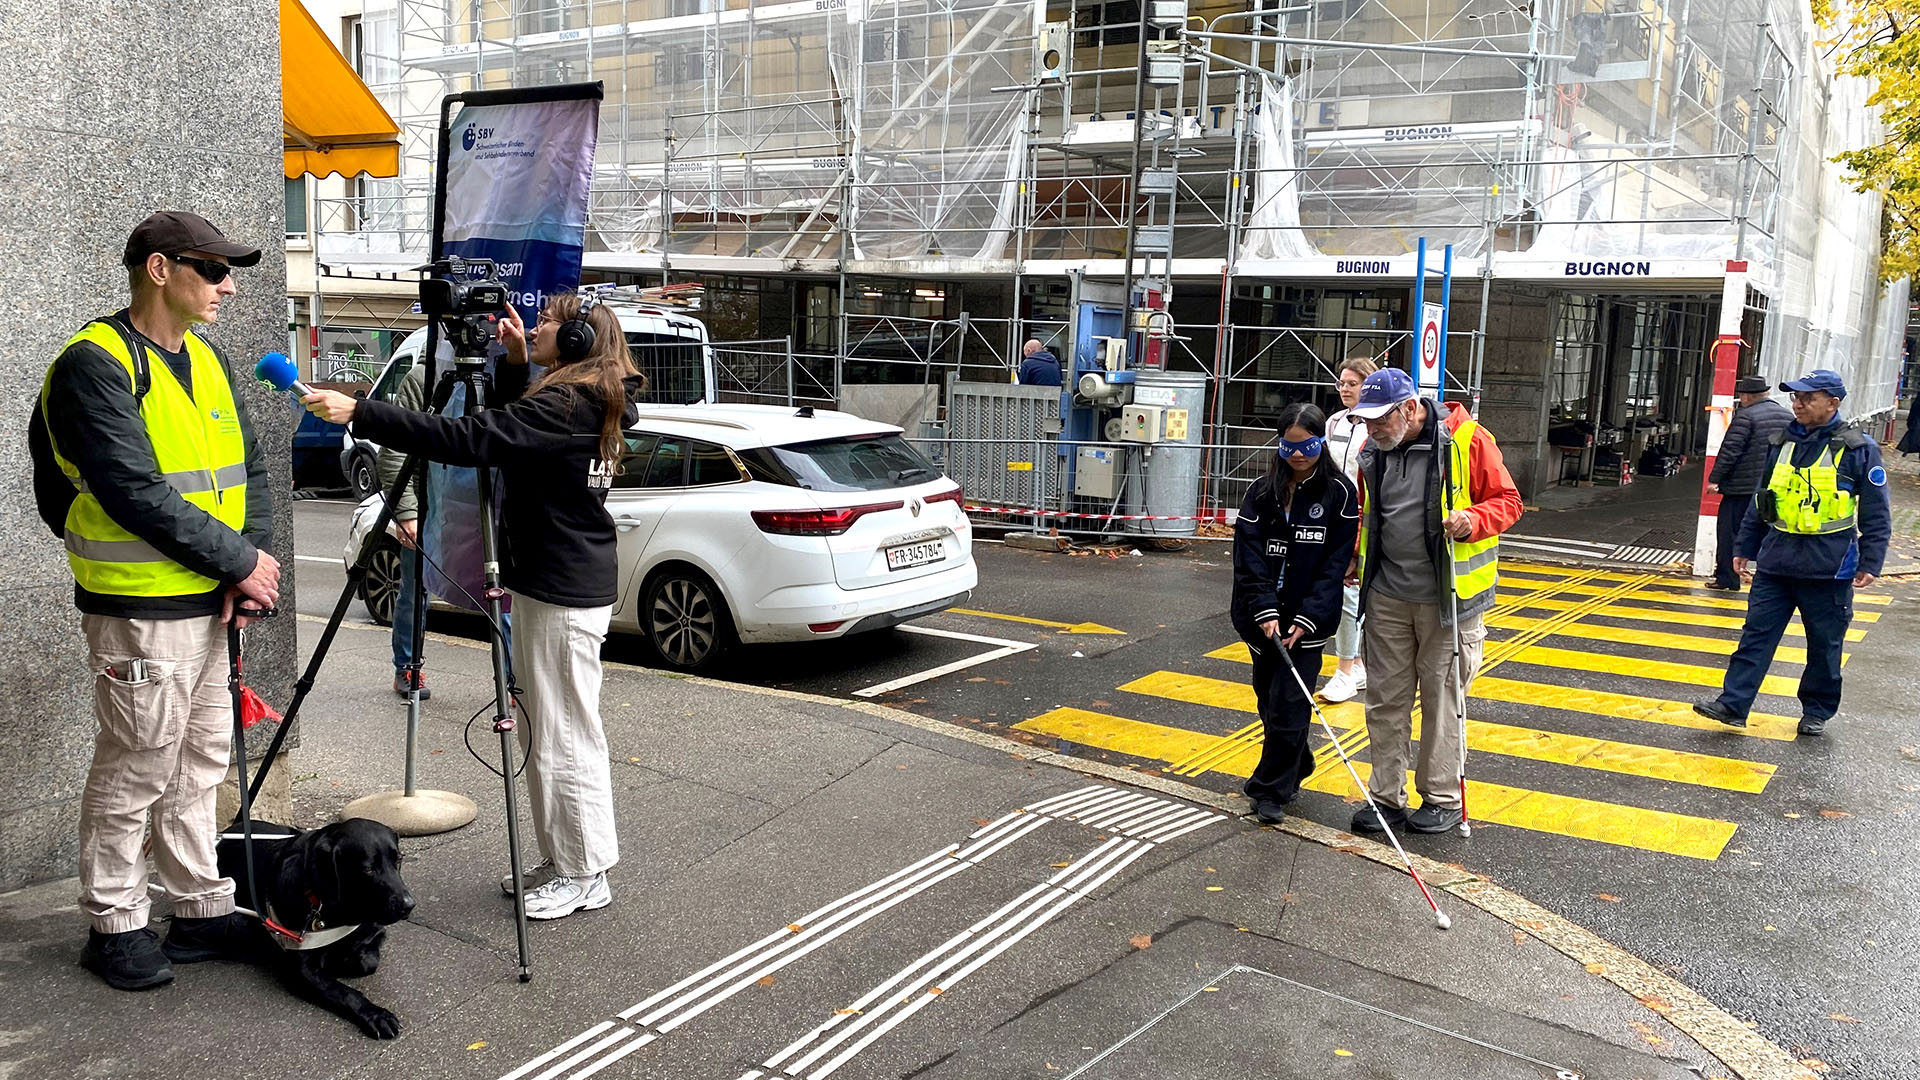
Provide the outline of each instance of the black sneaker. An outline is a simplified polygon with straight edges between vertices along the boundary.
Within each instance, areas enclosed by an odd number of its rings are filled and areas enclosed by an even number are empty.
[[[1463,822],[1463,814],[1459,808],[1443,807],[1428,803],[1413,812],[1406,818],[1406,828],[1413,833],[1434,834],[1445,833],[1458,827]]]
[[[161,948],[158,935],[148,928],[108,934],[91,929],[80,959],[80,965],[99,976],[112,988],[129,991],[152,989],[174,981],[174,970]]]
[[[167,957],[177,964],[190,964],[214,960],[243,960],[249,953],[248,944],[254,934],[252,920],[236,911],[225,915],[208,918],[174,918],[162,947]]]
[[[1743,728],[1747,726],[1747,720],[1745,716],[1735,714],[1717,699],[1707,699],[1695,703],[1692,707],[1693,712],[1701,716],[1715,720],[1730,727]]]
[[[1262,798],[1254,801],[1252,809],[1252,815],[1263,824],[1278,825],[1285,820],[1285,813],[1284,804],[1278,800]]]
[[[1797,727],[1798,734],[1812,736],[1822,736],[1829,718],[1818,718],[1803,716]]]
[[[1355,832],[1376,833],[1382,832],[1389,826],[1397,828],[1405,825],[1407,818],[1403,808],[1392,807],[1386,808],[1377,814],[1373,806],[1369,805],[1361,808],[1354,814],[1350,824],[1351,830]],[[1382,812],[1385,817],[1385,823],[1382,822]]]
[[[1739,578],[1731,581],[1711,580],[1705,583],[1705,587],[1713,590],[1737,592],[1741,590],[1742,584]]]

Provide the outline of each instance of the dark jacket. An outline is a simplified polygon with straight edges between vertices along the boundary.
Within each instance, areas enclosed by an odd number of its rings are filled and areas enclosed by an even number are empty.
[[[1725,434],[1707,481],[1718,486],[1722,495],[1750,496],[1766,486],[1769,441],[1774,434],[1784,429],[1793,419],[1791,411],[1779,402],[1768,399],[1749,406],[1737,408]]]
[[[1018,381],[1021,385],[1062,386],[1062,376],[1059,361],[1049,350],[1041,349],[1023,360],[1019,368]]]
[[[1896,447],[1897,451],[1902,454],[1920,454],[1920,398],[1916,398],[1909,408],[1907,423],[1904,435]]]
[[[1296,487],[1289,512],[1282,514],[1267,476],[1254,482],[1239,512],[1234,534],[1231,618],[1236,630],[1249,639],[1260,639],[1259,622],[1277,618],[1286,634],[1296,625],[1304,629],[1303,643],[1322,643],[1340,624],[1344,576],[1352,556],[1359,523],[1358,497],[1345,475],[1314,473]]]
[[[1765,456],[1765,474],[1769,477],[1779,454],[1791,451],[1793,465],[1799,469],[1812,465],[1831,441],[1840,441],[1843,447],[1838,470],[1838,487],[1857,496],[1856,530],[1824,535],[1796,535],[1773,528],[1751,507],[1745,516],[1734,549],[1737,556],[1756,561],[1756,570],[1786,577],[1817,579],[1851,579],[1857,572],[1880,574],[1891,534],[1891,515],[1886,473],[1875,441],[1839,419],[1810,432],[1795,421],[1781,431]]]
[[[617,595],[616,529],[604,503],[613,478],[612,462],[602,462],[599,451],[602,405],[594,389],[553,385],[527,397],[527,367],[500,363],[494,388],[502,405],[469,417],[447,418],[367,400],[360,401],[353,424],[358,435],[405,453],[419,453],[435,461],[457,466],[498,466],[504,485],[499,538],[503,585],[513,591],[553,605],[581,608],[611,606]],[[629,376],[624,421],[630,423],[638,416],[633,401],[641,394],[641,378]]]
[[[109,518],[183,567],[223,584],[205,593],[175,597],[138,597],[96,594],[75,586],[75,604],[83,613],[124,618],[179,619],[218,614],[225,588],[252,574],[260,551],[272,546],[273,489],[266,458],[254,433],[242,387],[232,388],[248,467],[246,524],[239,533],[182,498],[162,477],[125,366],[91,342],[78,342],[64,350],[52,365],[46,412],[49,436],[75,466]],[[190,396],[193,392],[187,353],[169,354],[134,331],[135,340],[166,365]],[[231,365],[217,347],[214,351],[231,385]],[[127,329],[133,328],[126,309],[115,315]]]

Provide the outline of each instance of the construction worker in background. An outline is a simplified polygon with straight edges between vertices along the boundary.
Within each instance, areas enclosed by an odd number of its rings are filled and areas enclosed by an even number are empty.
[[[1771,386],[1760,376],[1744,376],[1735,385],[1737,405],[1718,452],[1707,485],[1709,491],[1721,494],[1717,526],[1716,569],[1708,588],[1737,592],[1743,585],[1733,567],[1734,549],[1738,531],[1755,495],[1765,484],[1771,437],[1792,422],[1792,412],[1769,397]]]
[[[1729,663],[1720,696],[1696,703],[1694,712],[1730,726],[1743,727],[1792,614],[1800,612],[1806,637],[1806,663],[1797,688],[1802,714],[1797,730],[1804,735],[1821,735],[1841,704],[1841,652],[1853,605],[1853,590],[1869,586],[1880,573],[1891,535],[1891,514],[1886,472],[1874,441],[1839,416],[1846,390],[1842,378],[1832,370],[1818,369],[1779,387],[1792,395],[1793,421],[1769,440],[1764,487],[1754,498],[1735,543],[1734,569],[1752,585],[1742,637]]]
[[[87,643],[98,729],[79,811],[80,904],[93,923],[80,963],[119,990],[145,990],[173,980],[173,965],[231,956],[251,932],[234,910],[234,883],[216,868],[215,794],[228,769],[233,728],[223,629],[240,601],[271,609],[279,599],[280,565],[270,553],[272,499],[267,464],[222,355],[192,331],[195,323],[213,323],[236,289],[231,270],[257,264],[261,251],[229,240],[210,223],[191,213],[161,212],[148,217],[132,233],[122,253],[132,292],[130,308],[88,324],[69,340],[46,374],[31,437],[40,514],[64,540]],[[150,811],[154,866],[173,913],[165,944],[150,929],[145,853]]]
[[[1062,376],[1059,360],[1036,339],[1029,339],[1023,345],[1023,360],[1017,372],[1017,382],[1023,385],[1062,386]]]
[[[1492,435],[1460,405],[1420,398],[1408,372],[1388,367],[1365,377],[1353,413],[1366,423],[1369,443],[1360,456],[1362,511],[1357,556],[1346,580],[1358,585],[1368,683],[1365,697],[1373,804],[1353,815],[1353,830],[1378,833],[1384,824],[1424,833],[1441,833],[1462,824],[1464,797],[1464,700],[1480,661],[1485,632],[1481,616],[1494,605],[1499,536],[1522,516],[1523,503]],[[1423,804],[1408,816],[1405,784],[1416,692],[1423,716],[1414,782]]]

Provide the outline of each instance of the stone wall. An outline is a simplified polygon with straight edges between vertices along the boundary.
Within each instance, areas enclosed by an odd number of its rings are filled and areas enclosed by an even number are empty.
[[[0,45],[14,74],[0,81],[0,260],[8,268],[8,325],[0,352],[0,443],[9,449],[0,476],[1,605],[0,782],[0,890],[76,872],[76,805],[93,739],[92,690],[62,548],[35,514],[25,447],[26,422],[46,368],[63,342],[89,318],[126,306],[128,288],[118,259],[131,228],[154,209],[177,208],[202,213],[234,238],[265,250],[261,264],[236,274],[240,291],[206,335],[247,371],[258,354],[286,347],[278,6],[269,0],[193,6],[70,0],[56,8],[30,3],[0,5]],[[296,657],[294,619],[290,614],[248,633],[249,681],[281,706],[288,700]],[[272,460],[277,494],[289,491],[289,444],[293,417],[286,401],[242,374],[257,431]],[[293,610],[291,503],[282,497],[274,505],[275,553],[287,570],[282,607]]]
[[[1547,440],[1546,375],[1551,359],[1554,305],[1551,294],[1509,284],[1495,284],[1488,314],[1482,402],[1479,417],[1498,439],[1506,463],[1524,499],[1532,499],[1541,488],[1554,482]],[[1477,298],[1455,299],[1455,319],[1478,318]]]

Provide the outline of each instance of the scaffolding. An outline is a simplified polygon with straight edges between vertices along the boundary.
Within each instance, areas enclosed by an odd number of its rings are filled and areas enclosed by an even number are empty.
[[[1208,443],[1264,439],[1255,418],[1307,384],[1324,396],[1335,364],[1356,353],[1405,364],[1409,350],[1411,252],[1417,239],[1454,246],[1456,306],[1450,325],[1450,394],[1473,400],[1514,389],[1487,359],[1504,335],[1502,298],[1557,297],[1570,288],[1649,297],[1627,317],[1646,325],[1698,325],[1694,304],[1744,261],[1762,325],[1753,366],[1773,377],[1815,363],[1850,374],[1857,416],[1890,409],[1906,313],[1904,286],[1883,294],[1876,281],[1878,198],[1849,191],[1831,155],[1877,134],[1861,83],[1833,77],[1815,53],[1809,12],[1798,0],[1195,0],[1170,17],[1159,0],[451,0],[372,0],[364,16],[370,84],[403,127],[403,172],[319,213],[321,258],[399,267],[424,252],[439,98],[459,90],[598,79],[607,84],[585,261],[599,275],[743,275],[819,284],[826,298],[793,294],[794,351],[812,355],[810,384],[830,401],[847,375],[891,364],[902,378],[1005,377],[1026,337],[1058,334],[1066,275],[1151,282],[1165,303],[1164,363],[1210,376]],[[1583,344],[1556,336],[1540,355],[1564,379]],[[1579,333],[1580,319],[1552,308],[1540,334]],[[805,341],[816,303],[831,324]],[[1667,334],[1692,349],[1698,333]]]

